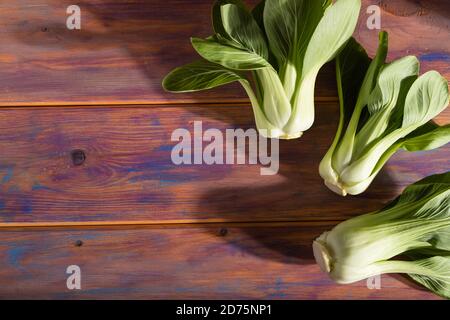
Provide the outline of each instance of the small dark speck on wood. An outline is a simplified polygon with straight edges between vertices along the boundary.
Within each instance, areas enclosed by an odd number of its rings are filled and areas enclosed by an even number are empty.
[[[78,239],[75,243],[75,246],[80,247],[83,245],[83,241],[79,240]]]
[[[43,32],[47,32],[48,30],[48,28],[46,27],[42,27],[41,30]]]
[[[71,157],[72,161],[75,166],[79,166],[83,164],[84,163],[86,159],[86,155],[84,151],[82,150],[73,150],[71,153]]]
[[[227,228],[221,228],[219,232],[219,235],[221,236],[225,236],[229,233],[228,232]]]

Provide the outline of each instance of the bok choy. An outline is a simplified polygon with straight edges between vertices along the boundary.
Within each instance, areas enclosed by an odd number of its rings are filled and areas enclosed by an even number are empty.
[[[314,122],[314,93],[316,78],[321,67],[336,56],[350,38],[356,26],[361,5],[361,0],[338,0],[334,3],[330,0],[264,0],[250,12],[241,0],[220,0],[215,2],[212,12],[214,35],[204,39],[192,38],[191,42],[194,48],[203,59],[173,70],[163,81],[163,87],[169,92],[190,92],[208,89],[238,81],[244,88],[250,99],[253,109],[257,128],[262,135],[272,138],[288,139],[299,138]]]
[[[450,298],[450,172],[431,176],[409,186],[404,191],[399,197],[380,211],[356,217],[341,223],[330,231],[322,234],[313,244],[314,256],[322,271],[327,272],[334,281],[343,284],[351,283],[371,277],[387,273],[399,273],[406,274],[414,280],[440,296]]]
[[[385,63],[388,47],[388,35],[383,31],[380,35],[379,48],[372,62],[362,47],[352,38],[336,59],[337,78],[340,103],[340,121],[335,138],[329,150],[321,162],[319,171],[327,186],[336,193],[344,196],[348,194],[355,195],[365,191],[390,157],[400,148],[410,151],[430,150],[444,145],[450,141],[450,125],[438,126],[431,120],[444,110],[449,102],[448,81],[435,71],[429,71],[419,77],[419,62],[415,56],[407,56],[389,63]]]

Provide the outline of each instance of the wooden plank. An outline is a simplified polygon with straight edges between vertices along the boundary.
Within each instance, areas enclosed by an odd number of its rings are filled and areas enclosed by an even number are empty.
[[[400,276],[382,276],[380,290],[369,290],[365,281],[350,285],[336,285],[315,265],[311,251],[311,241],[330,226],[322,224],[313,224],[300,226],[286,226],[200,225],[188,227],[129,228],[101,229],[12,230],[0,232],[0,298],[63,299],[93,298],[98,299],[185,299],[189,298],[206,299],[367,299],[433,299],[437,297]],[[66,286],[66,268],[70,265],[78,265],[81,269],[81,290],[68,290]]]
[[[190,36],[207,36],[211,34],[210,15],[211,1],[199,0],[126,0],[106,1],[102,0],[78,1],[82,15],[82,29],[73,31],[66,28],[66,8],[73,3],[68,0],[20,0],[0,4],[0,30],[2,41],[0,52],[0,106],[120,104],[142,104],[212,102],[222,101],[233,102],[247,101],[242,89],[235,85],[216,90],[187,95],[165,94],[160,85],[163,76],[173,68],[198,57],[188,42]],[[391,33],[391,58],[406,54],[416,54],[422,59],[424,71],[434,67],[450,79],[448,28],[449,17],[445,13],[449,11],[449,3],[436,0],[410,4],[405,13],[405,6],[411,2],[407,0],[382,1],[382,28]],[[357,37],[373,54],[378,30],[368,30],[366,8],[372,4],[380,4],[379,0],[364,0]],[[332,68],[328,67],[321,75],[316,92],[319,100],[335,99],[336,94]]]
[[[184,102],[242,102],[247,100],[245,93],[238,85],[232,85],[218,90],[186,95],[165,94],[161,87],[161,80],[173,68],[199,58],[190,44],[190,37],[195,36],[205,37],[211,35],[210,13],[212,1],[196,0],[107,1],[101,0],[77,2],[82,11],[82,29],[74,31],[65,28],[66,8],[74,3],[68,0],[45,0],[33,2],[21,0],[10,4],[2,4],[0,8],[0,29],[2,33],[2,46],[0,58],[0,77],[2,84],[0,91],[0,105],[107,104],[126,104]],[[333,73],[328,71],[321,76],[323,85],[318,85],[318,96],[335,97]]]
[[[280,145],[280,170],[277,176],[260,176],[260,165],[174,165],[171,159],[171,149],[178,142],[171,142],[171,133],[178,128],[187,128],[193,135],[193,121],[203,120],[203,129],[216,128],[224,133],[227,128],[253,128],[253,115],[249,106],[195,105],[146,108],[17,108],[0,110],[0,223],[82,224],[115,223],[168,223],[210,221],[279,221],[338,220],[379,208],[387,201],[399,194],[403,187],[428,175],[448,170],[450,146],[424,153],[400,152],[392,159],[370,189],[361,196],[342,198],[332,193],[326,188],[318,174],[317,168],[335,133],[338,111],[336,103],[322,103],[317,108],[317,120],[313,128],[300,139],[292,141],[282,141]],[[81,166],[74,166],[70,153],[77,148],[85,151],[86,161]],[[445,112],[438,118],[439,122],[449,123],[450,112]]]
[[[400,0],[369,0],[363,2],[363,8],[355,36],[364,46],[370,55],[374,56],[378,43],[378,33],[374,30],[369,30],[366,25],[369,15],[364,11],[372,4],[381,6],[381,26],[383,30],[388,31],[389,35],[389,52],[388,59],[391,60],[407,55],[414,55],[418,57],[421,62],[421,73],[431,70],[438,70],[445,78],[450,79],[450,52],[449,31],[450,17],[447,12],[450,12],[450,2],[437,0],[418,1]]]

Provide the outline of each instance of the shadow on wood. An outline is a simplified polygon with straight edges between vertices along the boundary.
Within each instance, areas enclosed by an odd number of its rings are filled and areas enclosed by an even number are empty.
[[[331,216],[336,217],[336,225],[339,220],[380,209],[387,202],[397,196],[401,189],[400,182],[391,177],[391,170],[395,171],[395,161],[385,167],[368,190],[360,196],[341,197],[333,193],[324,186],[323,181],[318,172],[318,166],[334,134],[334,128],[328,124],[331,118],[337,117],[334,111],[330,113],[330,108],[318,108],[318,116],[317,125],[307,132],[305,136],[295,141],[280,141],[280,168],[277,179],[281,183],[264,185],[265,178],[261,177],[261,186],[254,182],[246,186],[241,183],[237,186],[218,187],[205,193],[199,204],[199,208],[210,207],[208,211],[218,219],[232,222],[238,212],[242,217],[249,216],[248,222],[254,216],[258,216],[262,221],[287,220],[286,224],[290,221],[321,221],[330,220]],[[311,248],[283,240],[287,239],[295,239],[295,237],[286,237],[286,234],[259,234],[255,229],[249,229],[247,234],[264,247],[278,251],[281,256],[287,256],[293,259],[291,263],[313,263]],[[309,239],[311,243],[319,234],[313,238]],[[310,139],[306,144],[303,139]],[[259,250],[253,254],[260,255]],[[248,250],[254,250],[252,245]],[[242,244],[232,243],[238,246]]]

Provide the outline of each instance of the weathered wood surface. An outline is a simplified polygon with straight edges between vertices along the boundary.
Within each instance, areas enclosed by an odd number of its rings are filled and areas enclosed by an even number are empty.
[[[249,128],[255,125],[243,91],[236,86],[192,95],[165,94],[160,87],[161,78],[171,69],[196,57],[189,43],[190,35],[205,36],[210,33],[210,0],[147,0],[78,1],[82,11],[82,31],[70,31],[65,28],[66,8],[72,2],[64,0],[21,0],[0,3],[0,107],[23,106],[28,108],[1,108],[0,113],[0,298],[179,298],[392,299],[432,299],[436,297],[398,276],[382,276],[382,290],[368,290],[364,282],[348,286],[337,286],[313,264],[310,247],[313,239],[343,219],[378,208],[401,192],[404,186],[430,174],[448,170],[450,147],[423,153],[397,153],[367,192],[359,197],[341,198],[325,189],[316,169],[334,134],[338,114],[332,67],[322,72],[316,93],[318,101],[316,125],[299,140],[280,143],[280,171],[278,176],[260,176],[259,166],[174,166],[170,160],[172,130],[179,128],[192,129],[193,121],[202,120],[205,128]],[[379,32],[365,27],[366,9],[371,3],[382,6],[382,27],[390,33],[391,44],[390,59],[406,54],[418,54],[424,71],[434,68],[450,79],[449,1],[365,0],[356,36],[373,55]],[[81,265],[83,291],[67,291],[65,269],[72,264]],[[83,149],[87,157],[81,167],[73,164],[71,151]],[[438,118],[438,123],[450,123],[450,114],[448,110]],[[74,245],[77,240],[83,241],[82,247]],[[114,224],[127,226],[104,228]],[[130,224],[154,225],[137,227]]]
[[[365,281],[346,286],[335,285],[314,263],[310,248],[312,240],[330,226],[313,224],[301,226],[292,225],[270,226],[245,226],[209,225],[184,227],[180,226],[151,228],[82,230],[74,229],[34,231],[24,230],[0,232],[0,298],[53,298],[64,299],[87,298],[117,299],[123,298],[150,299],[189,298],[262,299],[392,299],[401,297],[407,299],[435,299],[435,296],[402,277],[382,276],[380,290],[369,290]],[[81,269],[81,290],[69,291],[66,286],[66,268],[70,265],[78,265]],[[81,246],[75,245],[79,241],[83,242]]]
[[[65,22],[67,18],[66,8],[74,2],[67,0],[19,0],[4,2],[0,5],[0,35],[1,39],[0,54],[0,105],[20,105],[117,104],[187,102],[241,102],[246,100],[243,90],[237,86],[230,86],[217,90],[189,95],[164,94],[160,83],[165,74],[173,68],[198,57],[188,42],[191,36],[208,36],[211,32],[210,13],[211,1],[201,0],[152,0],[110,1],[102,0],[78,1],[82,15],[82,29],[73,31],[66,28]],[[400,0],[392,1],[364,0],[359,27],[356,33],[357,38],[373,53],[377,42],[378,30],[368,30],[366,23],[368,16],[365,9],[372,4],[380,4],[382,8],[382,27],[391,34],[390,58],[408,54],[416,54],[421,59],[424,71],[434,67],[450,79],[450,49],[448,15],[450,3],[446,1],[416,1]],[[328,100],[336,97],[332,68],[327,68],[321,75],[317,91],[318,99]]]
[[[367,193],[357,197],[340,198],[325,187],[318,173],[318,166],[334,135],[338,114],[336,103],[324,103],[317,106],[318,115],[316,125],[300,139],[293,141],[282,141],[280,145],[280,170],[277,176],[260,176],[260,165],[174,165],[171,159],[171,150],[178,142],[171,142],[171,133],[178,128],[188,128],[193,135],[193,120],[203,120],[203,130],[218,128],[225,134],[225,128],[253,128],[253,115],[249,106],[201,106],[137,108],[25,108],[0,111],[0,221],[4,223],[113,221],[178,222],[201,221],[268,221],[339,220],[365,211],[377,209],[385,202],[393,198],[408,184],[430,174],[448,170],[449,147],[425,153],[413,153],[401,152],[395,156]],[[85,150],[86,160],[82,166],[72,165],[71,150]],[[450,114],[446,111],[439,120],[448,123]]]

